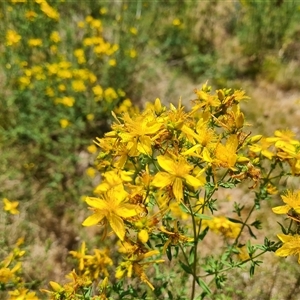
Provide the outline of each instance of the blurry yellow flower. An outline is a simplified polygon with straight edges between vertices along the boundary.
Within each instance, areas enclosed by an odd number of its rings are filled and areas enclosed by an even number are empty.
[[[135,58],[137,55],[137,51],[135,49],[131,49],[129,52],[129,56],[132,58]]]
[[[258,143],[251,146],[249,146],[249,149],[254,152],[257,153],[259,153],[264,156],[271,160],[275,155],[274,153],[269,150],[273,143],[266,138],[261,138]]]
[[[97,152],[97,148],[96,145],[93,144],[87,147],[87,151],[92,154],[96,152]]]
[[[283,195],[281,195],[281,197],[284,203],[287,205],[279,206],[272,208],[272,211],[277,214],[286,214],[292,209],[294,209],[299,215],[300,213],[300,190],[295,191],[291,191],[289,190]]]
[[[230,221],[224,216],[218,216],[220,217],[215,217],[211,220],[203,220],[203,226],[207,225],[212,231],[216,233],[223,234],[225,237],[234,239],[239,235],[241,228],[241,224],[235,223]]]
[[[108,62],[110,66],[116,66],[117,64],[117,63],[116,59],[110,59]]]
[[[54,42],[55,43],[57,43],[61,41],[61,38],[58,31],[53,31],[50,36],[50,40]]]
[[[12,291],[9,292],[10,298],[8,299],[13,300],[38,300],[40,299],[36,296],[35,292],[29,291],[30,290],[23,288],[22,288]]]
[[[7,283],[12,279],[14,275],[12,271],[9,268],[5,267],[4,268],[0,268],[0,282],[5,284],[6,283]]]
[[[28,41],[28,45],[31,47],[37,47],[42,45],[42,40],[40,39],[29,39]]]
[[[66,119],[62,119],[58,122],[60,122],[60,126],[63,128],[65,128],[69,126],[70,124],[70,122]]]
[[[47,87],[46,90],[45,94],[50,97],[54,97],[55,94],[53,89],[51,87]]]
[[[106,101],[111,102],[114,100],[118,99],[118,96],[116,92],[113,88],[110,87],[104,90],[104,97]]]
[[[95,96],[95,101],[98,101],[102,99],[103,95],[103,90],[101,86],[99,85],[96,86],[92,88],[92,89]]]
[[[90,26],[91,28],[95,28],[100,29],[102,26],[102,24],[100,20],[97,20],[95,19],[91,21]]]
[[[33,21],[37,16],[37,14],[33,11],[29,10],[31,11],[26,11],[25,15],[26,19],[30,20],[28,21]]]
[[[30,85],[31,82],[29,77],[25,76],[23,76],[19,78],[19,81],[22,87],[26,87]]]
[[[173,26],[180,26],[181,24],[181,23],[180,19],[176,18],[172,21]]]
[[[94,120],[95,115],[93,114],[89,114],[86,116],[87,120],[91,121]]]
[[[278,256],[284,257],[292,255],[299,255],[298,260],[299,265],[300,263],[300,236],[296,234],[297,235],[291,236],[292,235],[277,234],[278,238],[283,242],[283,245],[277,250],[276,250],[275,254]]]
[[[77,49],[75,50],[74,51],[74,56],[76,57],[79,64],[82,64],[86,62],[84,50],[82,49]]]
[[[103,15],[107,13],[107,8],[102,7],[99,11],[99,13]]]
[[[133,35],[137,35],[137,31],[138,32],[136,28],[135,27],[131,27],[129,30],[131,34],[132,32]]]
[[[94,168],[90,167],[86,170],[86,174],[91,178],[94,178],[97,172]]]
[[[72,87],[75,92],[81,92],[86,91],[86,87],[83,81],[81,80],[73,80],[72,83]]]
[[[59,18],[59,13],[53,8],[45,1],[42,1],[40,4],[40,8],[42,12],[46,14],[49,18],[56,20],[60,19]]]
[[[87,16],[85,19],[86,23],[91,23],[93,21],[93,17],[91,16]]]
[[[3,198],[4,210],[5,211],[9,212],[11,214],[19,214],[19,212],[17,208],[19,204],[19,202],[17,201],[11,201],[6,198]]]
[[[21,39],[21,37],[17,32],[12,30],[8,30],[6,33],[6,45],[9,46],[15,45],[18,44]]]
[[[63,84],[59,84],[58,88],[60,92],[61,90],[61,92],[66,91],[66,86]]]
[[[72,97],[64,97],[62,98],[57,98],[54,100],[55,104],[62,104],[66,106],[71,107],[74,105],[75,101],[76,100]]]
[[[78,27],[80,28],[84,28],[85,23],[83,22],[85,21],[79,21],[77,24]]]

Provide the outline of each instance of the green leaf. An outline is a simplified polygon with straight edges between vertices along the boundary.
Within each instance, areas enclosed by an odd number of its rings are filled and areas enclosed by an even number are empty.
[[[189,274],[193,274],[193,270],[192,270],[191,266],[189,266],[183,263],[183,262],[179,260],[180,265],[185,272]]]
[[[212,217],[207,215],[196,213],[193,215],[201,219],[206,220],[211,220],[212,218]]]
[[[168,256],[169,261],[172,261],[172,255],[171,246],[169,245],[166,250],[167,258]]]
[[[244,222],[243,221],[231,218],[228,217],[227,219],[232,222],[235,223],[244,224]]]
[[[197,277],[196,276],[196,280],[198,284],[203,290],[207,295],[211,295],[212,293],[209,287],[208,286],[201,278]]]
[[[199,234],[198,239],[199,240],[203,240],[209,230],[209,227],[208,226]]]

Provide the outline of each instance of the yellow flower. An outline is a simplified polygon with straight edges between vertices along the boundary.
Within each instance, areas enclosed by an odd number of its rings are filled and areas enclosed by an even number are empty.
[[[94,168],[90,167],[86,170],[86,174],[91,178],[94,178],[96,174],[96,170]]]
[[[122,188],[113,188],[108,191],[102,195],[98,198],[92,197],[87,197],[86,202],[91,208],[94,213],[85,220],[82,224],[84,226],[93,226],[104,221],[107,225],[107,221],[111,227],[118,237],[119,239],[123,241],[125,237],[125,225],[123,219],[129,218],[135,216],[139,213],[138,207],[134,205],[126,203],[126,199],[129,194]]]
[[[173,26],[180,26],[181,25],[181,21],[177,18],[175,18],[172,22]]]
[[[223,144],[219,143],[216,148],[215,157],[216,157],[215,162],[218,165],[222,167],[227,168],[233,169],[237,159],[237,155],[236,153],[238,145],[238,139],[236,135],[233,135],[229,136],[226,142],[225,147]]]
[[[36,292],[28,291],[30,290],[23,288],[22,288],[12,291],[9,292],[10,298],[8,299],[13,300],[38,300],[38,298],[35,293]]]
[[[48,16],[48,17],[52,19],[57,20],[59,19],[59,13],[53,8],[45,1],[42,1],[40,4],[40,8],[42,12]]]
[[[17,201],[10,201],[6,198],[3,198],[4,208],[4,210],[12,214],[19,214],[19,212],[17,208],[19,204],[19,202]]]
[[[158,164],[167,172],[158,172],[154,177],[152,184],[153,186],[161,188],[171,185],[175,199],[179,202],[183,200],[183,195],[184,183],[189,185],[197,188],[203,186],[204,182],[189,174],[192,171],[193,167],[187,162],[182,157],[177,159],[176,160],[166,156],[161,155],[157,157]]]
[[[96,152],[97,152],[97,148],[96,145],[92,144],[87,147],[87,151],[92,154]]]
[[[12,30],[8,30],[6,33],[6,45],[8,46],[12,46],[18,44],[21,39],[21,37],[17,32]]]
[[[110,59],[108,62],[110,66],[116,66],[117,64],[117,63],[116,59]]]
[[[271,160],[275,155],[274,153],[269,150],[269,149],[272,145],[272,141],[271,143],[270,140],[266,138],[263,138],[258,141],[260,142],[254,145],[250,146],[249,145],[249,149],[254,152],[257,153],[259,152],[262,155],[266,157]]]
[[[72,83],[72,87],[75,92],[81,92],[86,91],[86,87],[84,83],[84,81],[80,80],[73,80]]]
[[[28,41],[28,45],[31,47],[37,47],[42,45],[42,40],[40,39],[29,39]]]
[[[133,58],[137,57],[137,51],[134,49],[130,49],[129,54],[130,57]]]
[[[50,40],[54,42],[55,43],[57,43],[61,41],[61,38],[58,31],[53,31],[50,36]]]
[[[272,208],[272,211],[277,214],[286,214],[292,209],[296,210],[294,211],[300,214],[300,190],[296,191],[289,191],[289,190],[283,195],[281,195],[281,197],[284,203],[287,205],[279,206]]]
[[[211,220],[203,220],[203,226],[207,225],[213,232],[222,234],[226,237],[235,239],[239,234],[241,229],[241,225],[230,221],[224,216],[218,216],[220,217],[215,217]]]
[[[55,104],[62,104],[68,107],[72,107],[74,105],[75,101],[76,100],[72,97],[68,97],[66,96],[62,98],[56,98],[54,101]]]
[[[299,265],[300,263],[300,236],[298,235],[290,236],[292,235],[277,234],[278,238],[283,242],[283,245],[274,253],[278,256],[285,257],[291,255],[299,255],[298,260]]]
[[[0,282],[3,283],[7,283],[12,279],[14,275],[12,271],[8,268],[6,267],[2,267],[4,268],[0,268]]]
[[[26,11],[25,15],[26,19],[30,20],[28,21],[33,21],[37,16],[37,14],[33,11]]]
[[[66,119],[62,119],[58,122],[60,122],[60,126],[63,128],[65,128],[69,126],[70,124],[70,122]]]
[[[131,28],[129,29],[130,33],[134,34],[132,35],[137,35],[137,31],[138,33],[137,28],[133,27],[129,27]]]

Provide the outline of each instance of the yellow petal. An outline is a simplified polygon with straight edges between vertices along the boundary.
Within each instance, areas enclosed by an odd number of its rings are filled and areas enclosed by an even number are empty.
[[[95,208],[100,209],[105,209],[107,208],[107,204],[106,201],[102,200],[102,199],[94,197],[86,197],[86,199],[85,200],[88,205]]]
[[[104,217],[104,215],[98,212],[90,216],[86,219],[84,221],[82,224],[84,226],[92,226],[98,224]]]
[[[176,165],[174,161],[171,158],[164,156],[161,155],[157,157],[157,160],[160,166],[166,171],[172,174],[174,174],[175,173]]]
[[[182,180],[180,178],[176,178],[173,184],[173,192],[175,197],[178,202],[181,202],[183,199],[183,187]]]
[[[293,236],[289,235],[281,234],[277,234],[277,236],[281,241],[285,243],[291,241],[293,238]]]
[[[122,242],[124,240],[125,234],[125,226],[123,220],[121,218],[114,214],[111,214],[108,220],[109,220],[110,225],[113,230]]]
[[[136,205],[130,204],[123,204],[115,209],[115,214],[123,218],[128,218],[134,216],[136,216],[138,213],[138,207]]]
[[[163,187],[167,186],[171,184],[173,180],[173,176],[169,176],[171,175],[165,172],[158,172],[154,177],[152,183],[153,186],[158,187]]]
[[[183,178],[185,178],[187,183],[188,184],[194,187],[197,187],[204,186],[202,185],[206,182],[203,183],[202,181],[191,175],[187,175]]]
[[[277,214],[287,214],[288,212],[291,208],[289,205],[285,205],[283,206],[279,206],[272,208],[272,211]]]

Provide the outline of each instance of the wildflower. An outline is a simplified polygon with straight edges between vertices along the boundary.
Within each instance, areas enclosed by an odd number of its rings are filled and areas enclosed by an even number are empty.
[[[163,253],[166,253],[166,251],[170,244],[171,245],[176,245],[179,243],[193,242],[193,238],[191,238],[187,237],[180,233],[180,232],[178,229],[178,222],[176,221],[174,221],[174,229],[171,229],[174,231],[170,231],[165,228],[166,227],[161,226],[160,231],[166,235],[167,235],[168,239],[166,243],[164,244],[163,249]]]
[[[37,14],[33,11],[29,10],[31,11],[26,11],[25,15],[26,19],[30,20],[28,21],[33,21],[37,16]]]
[[[93,143],[92,145],[90,145],[87,147],[87,151],[92,154],[96,152],[97,152],[97,148]]]
[[[224,216],[221,216],[217,217],[212,218],[214,219],[208,220],[203,220],[203,226],[207,225],[213,232],[223,234],[225,237],[235,239],[239,234],[241,229],[241,225],[230,221]]]
[[[61,128],[65,128],[69,126],[70,124],[70,122],[66,119],[62,119],[59,121],[60,123]]]
[[[163,260],[154,260],[150,261],[142,262],[142,260],[151,256],[159,254],[159,250],[153,250],[146,253],[134,256],[129,258],[127,261],[123,262],[117,267],[115,276],[117,279],[121,279],[127,272],[127,277],[131,278],[133,274],[140,278],[142,282],[146,283],[153,291],[154,287],[149,280],[144,270],[149,264],[154,263],[161,263],[165,261]]]
[[[86,174],[91,178],[94,178],[96,174],[96,170],[94,168],[90,167],[86,170]]]
[[[275,155],[274,153],[269,150],[269,149],[272,145],[272,142],[265,138],[261,138],[259,142],[260,143],[254,144],[256,145],[249,146],[249,148],[252,152],[259,153],[264,156],[271,160]]]
[[[9,268],[5,267],[1,268],[0,269],[0,283],[3,284],[7,283],[13,278],[14,274]]]
[[[75,92],[81,92],[86,91],[86,87],[83,81],[81,80],[75,80],[73,81],[72,82],[72,87]]]
[[[17,201],[11,201],[6,198],[3,198],[4,208],[4,210],[12,214],[19,214],[19,212],[17,208],[19,204],[19,202]]]
[[[300,263],[300,236],[298,235],[290,236],[292,235],[277,234],[278,238],[283,242],[283,245],[274,253],[278,256],[285,257],[291,255],[299,255],[298,260],[299,265]]]
[[[110,66],[116,66],[117,64],[117,63],[116,59],[110,59],[108,62]]]
[[[77,49],[75,50],[74,51],[74,56],[76,57],[79,64],[82,64],[86,62],[84,50],[82,49]]]
[[[10,298],[8,299],[13,300],[38,300],[38,298],[35,293],[36,292],[28,291],[30,290],[23,288],[22,288],[12,291],[9,292]]]
[[[21,39],[21,37],[17,32],[12,30],[8,30],[6,33],[6,45],[8,46],[12,46],[18,44]]]
[[[180,26],[181,25],[181,21],[177,18],[175,18],[172,22],[173,26]]]
[[[137,28],[133,27],[130,27],[129,29],[130,33],[134,34],[132,35],[137,35],[137,31],[138,33]]]
[[[45,1],[42,1],[40,4],[40,8],[42,12],[46,14],[49,18],[56,20],[60,19],[59,18],[59,13],[53,8]]]
[[[281,197],[284,203],[287,205],[279,206],[272,208],[272,211],[277,214],[286,214],[292,209],[296,212],[300,214],[300,190],[296,191],[292,191],[288,190],[284,195],[281,195]]]
[[[37,47],[42,45],[42,40],[37,38],[38,39],[29,39],[28,41],[28,45],[31,47]]]
[[[74,97],[68,97],[66,96],[62,98],[57,98],[54,100],[55,104],[62,104],[68,107],[72,107],[74,105],[75,101]]]
[[[130,57],[133,58],[137,57],[137,51],[134,49],[130,49],[129,54]]]
[[[50,40],[54,42],[55,43],[59,43],[61,40],[61,38],[58,31],[53,31],[50,36]]]
[[[87,197],[86,202],[91,208],[94,213],[85,220],[82,224],[84,226],[90,226],[95,225],[103,221],[106,223],[108,222],[113,230],[119,238],[120,240],[124,240],[125,234],[125,225],[123,219],[129,218],[137,215],[139,212],[136,205],[126,203],[126,199],[129,194],[122,188],[114,188],[109,190],[98,198],[92,197]]]
[[[77,253],[77,251],[69,251],[69,253],[79,260],[79,269],[81,272],[84,268],[84,260],[87,256],[85,255],[86,249],[86,243],[83,241],[81,245],[80,249]]]
[[[159,172],[155,175],[153,180],[152,185],[156,187],[163,188],[171,185],[175,199],[179,202],[183,200],[183,195],[184,183],[197,188],[201,186],[205,183],[204,182],[189,174],[192,170],[193,166],[189,165],[182,157],[175,159],[165,156],[161,155],[157,157],[158,164],[167,172]]]
[[[238,139],[236,135],[232,135],[230,136],[229,136],[226,142],[225,147],[223,144],[219,143],[216,148],[215,153],[215,164],[216,164],[222,167],[229,168],[233,170],[237,159],[237,155],[236,153],[238,145]]]

